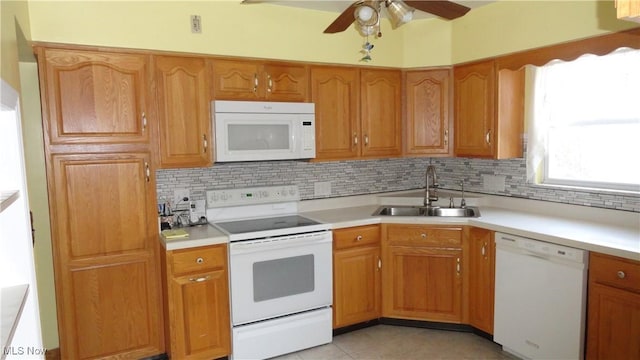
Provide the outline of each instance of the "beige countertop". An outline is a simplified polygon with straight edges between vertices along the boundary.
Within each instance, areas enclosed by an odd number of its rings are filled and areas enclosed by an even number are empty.
[[[404,192],[302,201],[299,207],[302,215],[323,222],[332,224],[333,229],[381,223],[418,224],[446,224],[469,225],[572,247],[640,261],[640,213],[636,213],[538,201],[477,194],[466,195],[468,206],[478,206],[482,215],[478,218],[460,218],[371,216],[381,204],[406,205],[420,205],[422,201],[422,191],[408,191]],[[188,238],[168,240],[160,236],[161,242],[166,250],[171,250],[224,243],[228,242],[227,236],[211,225],[202,225],[197,227],[185,228],[190,234]],[[454,197],[455,204],[460,204],[456,193],[443,191],[439,205],[449,204],[449,196]]]

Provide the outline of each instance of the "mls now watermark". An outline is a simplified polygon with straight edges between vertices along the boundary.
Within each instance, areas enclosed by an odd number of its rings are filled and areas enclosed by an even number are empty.
[[[8,346],[3,348],[2,357],[10,355],[13,356],[44,356],[47,349],[38,347],[30,346]]]

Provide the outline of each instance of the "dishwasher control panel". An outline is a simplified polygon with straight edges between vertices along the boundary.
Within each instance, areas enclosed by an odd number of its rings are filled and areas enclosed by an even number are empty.
[[[497,245],[499,244],[516,248],[530,253],[535,256],[550,257],[578,263],[585,263],[588,255],[587,251],[541,241],[503,233],[496,233],[495,239]]]

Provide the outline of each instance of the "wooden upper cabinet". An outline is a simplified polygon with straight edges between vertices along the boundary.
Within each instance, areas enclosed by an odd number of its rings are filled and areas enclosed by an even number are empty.
[[[402,155],[402,111],[401,107],[402,85],[401,72],[397,70],[377,70],[361,69],[361,98],[360,103],[361,125],[361,153],[363,157],[390,157]]]
[[[311,88],[311,100],[315,105],[316,139],[316,159],[348,159],[357,157],[359,153],[358,138],[360,133],[359,110],[358,105],[359,93],[359,73],[357,69],[340,67],[314,66],[310,70]]]
[[[452,82],[450,69],[410,71],[405,73],[405,115],[406,119],[405,150],[406,155],[452,155],[453,146],[451,141],[453,129],[452,112]]]
[[[263,66],[262,77],[262,83],[266,85],[265,99],[271,101],[304,102],[308,100],[308,89],[309,85],[308,66],[304,65],[290,64],[267,63]]]
[[[211,131],[209,69],[204,58],[190,57],[156,56],[154,60],[155,77],[157,86],[160,167],[202,167],[211,165],[213,148]]]
[[[44,132],[48,133],[47,139],[51,145],[63,144],[148,143],[150,139],[149,130],[151,119],[150,112],[152,98],[150,88],[148,59],[147,55],[47,48],[39,48],[37,53],[40,66],[40,79],[44,84],[42,98]]]
[[[288,63],[266,63],[255,61],[217,60],[211,60],[213,71],[213,95],[216,100],[253,100],[303,102],[308,100],[308,65]]]
[[[481,157],[501,159],[506,158],[517,158],[523,156],[524,108],[524,68],[516,71],[504,70],[498,71],[494,60],[490,60],[454,67],[455,130],[455,154],[459,157]]]

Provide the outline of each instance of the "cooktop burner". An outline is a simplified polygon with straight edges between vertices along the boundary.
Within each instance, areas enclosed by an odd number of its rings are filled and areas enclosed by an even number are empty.
[[[220,222],[215,223],[215,225],[230,234],[239,234],[281,229],[296,228],[321,224],[321,223],[299,215],[288,215],[286,216],[282,216],[244,220]]]

